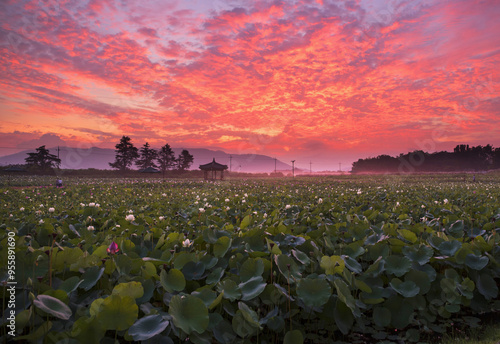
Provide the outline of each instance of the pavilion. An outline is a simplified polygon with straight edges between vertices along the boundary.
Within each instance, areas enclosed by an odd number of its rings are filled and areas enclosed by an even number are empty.
[[[207,164],[201,165],[199,167],[204,173],[204,179],[206,180],[210,179],[211,180],[216,180],[217,178],[217,172],[220,171],[220,180],[223,180],[223,172],[228,169],[228,166],[217,163],[214,158],[212,162]]]

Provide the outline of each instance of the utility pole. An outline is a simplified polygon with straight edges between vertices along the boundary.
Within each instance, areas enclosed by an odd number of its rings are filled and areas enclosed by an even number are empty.
[[[312,163],[310,160],[310,174],[312,174]]]
[[[292,162],[292,175],[294,178],[294,164],[295,160],[290,161]]]
[[[341,168],[341,162],[339,162],[339,171],[341,172],[342,171]]]
[[[57,158],[60,159],[59,152],[60,152],[60,148],[58,145],[57,152]],[[58,168],[60,168],[60,161],[57,165]]]
[[[230,171],[231,173],[232,161],[232,155],[230,155],[229,159],[230,157]]]
[[[274,172],[276,175],[277,171],[277,167],[276,169],[277,163],[277,159],[276,156],[274,159],[275,163],[275,167]]]

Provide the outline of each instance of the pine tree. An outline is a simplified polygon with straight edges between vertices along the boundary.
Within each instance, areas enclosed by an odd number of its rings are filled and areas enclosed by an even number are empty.
[[[25,159],[26,163],[30,166],[34,166],[42,170],[46,170],[50,168],[57,167],[62,162],[58,157],[54,155],[49,153],[49,150],[45,148],[45,145],[36,148],[36,153],[27,153],[28,157]]]
[[[116,153],[115,158],[115,162],[108,164],[113,168],[123,171],[127,170],[134,162],[139,156],[137,148],[131,143],[131,139],[127,136],[123,136],[120,141],[115,147],[115,151]]]
[[[137,160],[136,165],[142,169],[146,169],[150,167],[156,168],[157,166],[154,161],[157,159],[158,154],[156,150],[151,148],[148,142],[146,142],[140,150],[140,158]]]
[[[164,174],[166,170],[171,168],[175,165],[176,161],[176,159],[174,153],[169,144],[165,144],[158,152],[157,160],[159,167],[161,170],[163,174]]]
[[[183,171],[189,168],[194,160],[193,155],[189,154],[189,151],[187,150],[182,150],[181,155],[180,153],[177,160],[178,168],[179,170]]]

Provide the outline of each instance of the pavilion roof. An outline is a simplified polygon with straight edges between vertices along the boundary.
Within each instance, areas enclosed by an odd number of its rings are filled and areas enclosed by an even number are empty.
[[[213,170],[220,171],[228,169],[228,166],[216,162],[214,157],[212,162],[203,165],[199,165],[200,170],[208,170],[206,171]]]

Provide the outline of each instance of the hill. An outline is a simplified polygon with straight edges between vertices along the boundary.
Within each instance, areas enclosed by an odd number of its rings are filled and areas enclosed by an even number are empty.
[[[210,162],[215,158],[217,162],[228,165],[232,171],[256,173],[257,172],[273,172],[275,167],[275,159],[266,155],[250,154],[230,154],[220,150],[213,150],[201,148],[190,148],[189,151],[194,157],[194,161],[191,168],[196,170],[200,164],[204,164]],[[100,148],[96,147],[84,148],[60,147],[59,156],[61,159],[61,168],[66,169],[86,169],[90,168],[101,169],[111,169],[108,162],[113,162],[115,157],[115,153],[114,149]],[[27,154],[36,150],[32,149],[1,157],[0,158],[0,166],[15,164],[24,164]],[[279,171],[291,171],[291,166],[277,159],[275,168]],[[177,157],[181,152],[183,148],[172,148]],[[57,147],[51,147],[50,153],[57,155]]]

